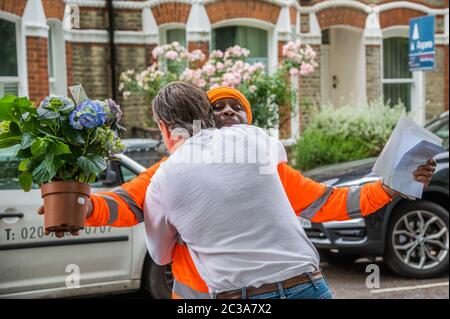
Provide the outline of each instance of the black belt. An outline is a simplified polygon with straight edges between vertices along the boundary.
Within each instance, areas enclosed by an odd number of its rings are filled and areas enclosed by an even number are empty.
[[[322,271],[318,271],[313,273],[308,276],[308,274],[304,274],[294,277],[288,279],[281,282],[282,289],[288,289],[298,285],[310,282],[311,278],[315,280],[323,278]],[[257,288],[253,287],[249,287],[245,288],[247,297],[250,297],[262,294],[279,291],[278,283],[268,283],[270,284],[265,284]],[[219,293],[216,297],[218,299],[242,299],[242,289]]]

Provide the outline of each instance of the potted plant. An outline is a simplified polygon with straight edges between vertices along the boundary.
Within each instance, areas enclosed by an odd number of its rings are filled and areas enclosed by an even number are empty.
[[[84,228],[90,185],[107,167],[107,159],[125,149],[118,136],[118,132],[121,128],[118,123],[122,114],[119,105],[110,99],[104,101],[85,99],[77,103],[71,98],[64,96],[48,96],[43,100],[38,108],[33,107],[29,100],[24,97],[17,97],[9,95],[0,99],[0,149],[18,144],[18,150],[16,155],[21,161],[18,167],[20,173],[18,182],[25,191],[29,191],[33,182],[41,187],[41,193],[44,201],[45,219],[45,228],[49,231],[76,231]]]

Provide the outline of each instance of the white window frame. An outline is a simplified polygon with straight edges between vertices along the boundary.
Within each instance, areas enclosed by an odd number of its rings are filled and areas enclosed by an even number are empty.
[[[26,43],[20,16],[15,15],[4,11],[0,11],[0,19],[15,23],[16,42],[17,66],[18,76],[0,76],[0,95],[3,95],[3,83],[18,83],[18,96],[28,96],[28,82],[26,56]]]
[[[423,71],[412,71],[412,78],[390,79],[384,79],[384,65],[383,46],[381,49],[381,63],[382,85],[393,83],[403,84],[407,83],[411,84],[411,91],[410,95],[411,105],[411,111],[413,119],[419,124],[424,125],[425,123],[425,97],[425,75]],[[409,26],[395,26],[382,29],[383,39],[394,38],[394,37],[407,38],[409,37]]]
[[[239,26],[252,27],[260,29],[267,31],[268,39],[268,70],[269,74],[273,74],[275,72],[278,61],[277,52],[278,54],[277,42],[275,30],[275,25],[261,20],[249,18],[238,18],[234,19],[230,19],[222,21],[216,23],[211,25],[210,46],[210,50],[212,50],[212,35],[215,29],[224,27]]]
[[[188,49],[188,38],[186,30],[186,24],[180,23],[167,23],[159,26],[159,45],[169,44],[167,42],[167,31],[175,29],[183,29],[185,30],[186,44],[186,49]]]
[[[50,94],[59,95],[67,95],[67,71],[66,56],[65,43],[63,29],[63,23],[56,19],[48,19],[47,23],[49,27],[49,36],[48,40],[53,46],[49,48],[52,52],[53,61],[50,60],[50,51],[48,57],[48,61],[49,65],[53,62],[54,77],[51,77],[49,72],[49,90]],[[50,37],[52,37],[51,42]]]

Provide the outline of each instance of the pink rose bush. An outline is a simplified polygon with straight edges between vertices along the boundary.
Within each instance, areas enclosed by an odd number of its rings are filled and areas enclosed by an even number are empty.
[[[250,56],[250,51],[237,45],[229,48],[224,51],[217,50],[211,51],[207,60],[204,53],[200,50],[189,52],[177,42],[156,47],[152,52],[154,63],[146,69],[140,72],[129,70],[121,73],[119,88],[125,99],[135,92],[145,92],[152,98],[156,95],[160,88],[171,81],[183,81],[192,83],[206,90],[222,86],[230,86],[238,89],[248,98],[254,112],[253,116],[255,124],[266,128],[276,127],[278,123],[278,106],[291,102],[295,92],[291,89],[286,75],[297,76],[306,76],[312,73],[317,65],[315,61],[316,53],[310,46],[302,46],[298,41],[287,43],[283,48],[283,59],[273,74],[268,74],[263,63],[259,62],[251,63],[247,61]]]
[[[289,70],[290,75],[295,76],[299,75],[304,76],[311,74],[318,65],[315,61],[316,53],[309,45],[303,46],[298,39],[297,41],[291,41],[284,45],[282,49],[283,60],[283,64],[285,68]]]

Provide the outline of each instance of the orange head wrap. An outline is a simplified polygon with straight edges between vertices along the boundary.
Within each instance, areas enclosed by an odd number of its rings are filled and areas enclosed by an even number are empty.
[[[230,87],[222,86],[210,90],[206,93],[212,105],[219,100],[224,99],[231,98],[236,99],[241,102],[243,106],[247,116],[248,124],[252,124],[252,113],[250,104],[246,97],[242,93],[236,89]]]

